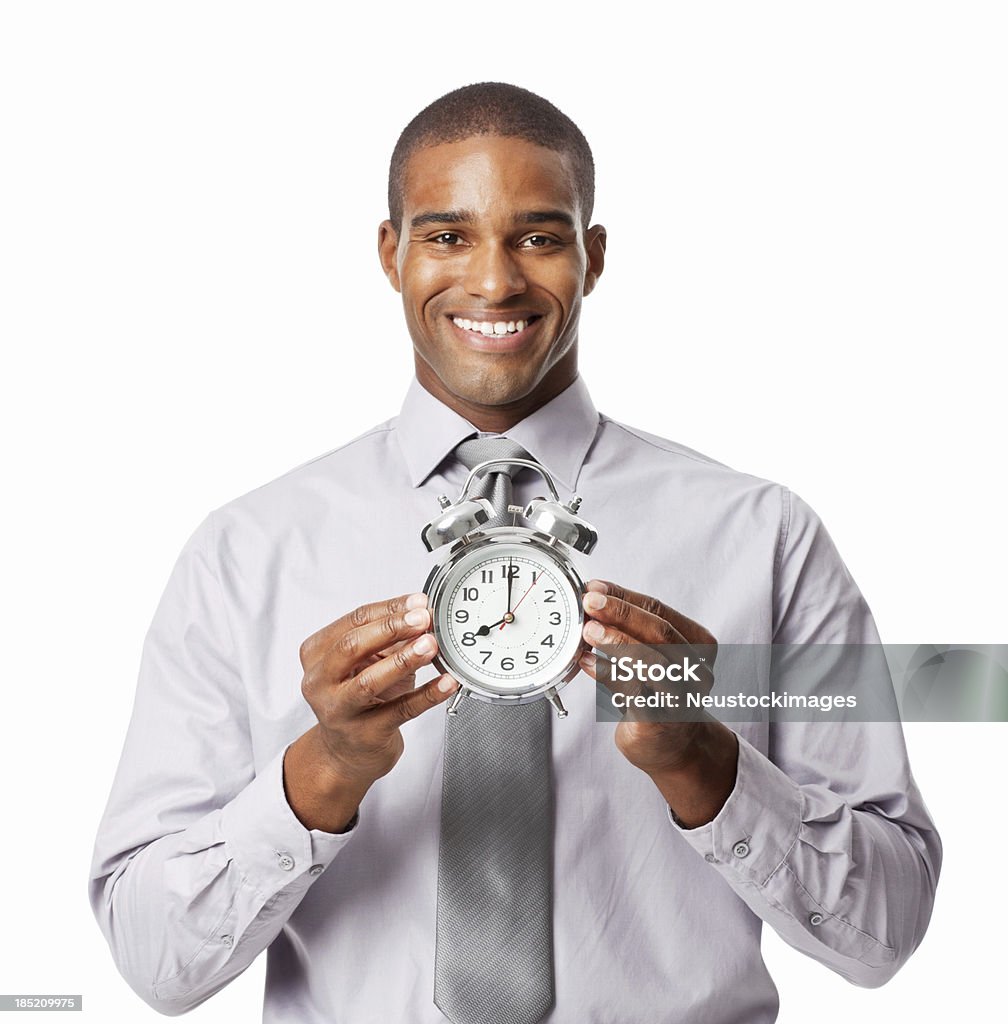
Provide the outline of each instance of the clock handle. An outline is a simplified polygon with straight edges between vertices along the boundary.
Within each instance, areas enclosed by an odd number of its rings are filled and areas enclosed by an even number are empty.
[[[511,466],[517,466],[531,469],[539,473],[549,488],[554,500],[560,501],[557,489],[552,477],[544,467],[531,460],[514,458],[516,459],[502,459],[488,460],[473,467],[464,485],[460,496],[456,504],[462,501],[467,497],[470,486],[475,478],[485,472],[488,467],[504,465]]]

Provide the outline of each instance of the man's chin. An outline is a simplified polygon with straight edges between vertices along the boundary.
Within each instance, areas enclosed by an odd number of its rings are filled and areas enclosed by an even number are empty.
[[[565,360],[517,359],[501,356],[472,359],[462,356],[453,362],[445,360],[433,365],[417,353],[417,375],[424,387],[447,404],[499,409],[534,402],[537,391],[550,392],[549,398],[557,392],[556,381],[550,379],[559,376],[567,377]],[[572,372],[576,376],[576,361]]]
[[[455,396],[468,404],[492,408],[509,406],[526,399],[535,389],[537,382],[496,374],[454,382],[442,381]]]

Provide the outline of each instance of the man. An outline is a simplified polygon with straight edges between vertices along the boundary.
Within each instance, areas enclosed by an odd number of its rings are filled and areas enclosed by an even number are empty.
[[[491,921],[482,881],[460,906],[448,906],[467,880],[447,878],[449,778],[443,705],[457,687],[447,675],[414,685],[436,654],[425,597],[414,592],[431,567],[416,533],[467,476],[466,439],[515,444],[582,496],[601,537],[584,601],[586,643],[876,643],[867,607],[814,512],[788,490],[728,469],[690,450],[598,415],[577,370],[580,305],[603,271],[606,231],[590,222],[594,187],[591,150],[573,123],[546,101],[514,86],[485,83],[451,92],[418,115],[400,137],[390,168],[389,213],[379,232],[380,264],[402,298],[417,374],[398,417],[212,514],[183,551],[148,635],[129,736],[94,852],[91,901],[123,976],[153,1007],[173,1015],[203,1002],[268,948],[264,1021],[318,1021],[773,1021],[778,998],[758,951],[763,920],[793,946],[861,986],[883,984],[918,946],[930,916],[942,848],[909,771],[898,723],[620,723],[614,730],[594,721],[594,658],[564,692],[570,717],[549,723],[550,860],[543,861],[529,793],[509,792],[529,854],[527,876],[495,879],[512,938],[494,937],[473,956],[474,933],[449,951],[461,915]],[[544,955],[527,956],[521,929],[539,914],[546,922]],[[517,473],[514,500],[528,501],[537,484]]]

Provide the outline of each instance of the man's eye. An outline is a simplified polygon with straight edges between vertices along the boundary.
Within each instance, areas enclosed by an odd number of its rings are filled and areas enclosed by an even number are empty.
[[[521,245],[534,248],[540,248],[548,246],[555,243],[555,240],[549,236],[543,235],[532,235],[525,239]]]
[[[456,233],[448,232],[442,232],[432,238],[432,241],[444,245],[455,245],[459,243],[460,238]]]

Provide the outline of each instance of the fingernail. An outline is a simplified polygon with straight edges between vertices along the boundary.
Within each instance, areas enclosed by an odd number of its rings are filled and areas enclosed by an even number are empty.
[[[437,681],[437,689],[442,692],[446,693],[455,689],[457,684],[453,678],[448,676],[444,676]]]
[[[605,607],[607,600],[604,594],[593,591],[586,593],[583,599],[583,604],[586,610],[593,611],[597,611]]]
[[[416,627],[426,625],[429,618],[428,612],[424,609],[418,609],[407,612],[403,620],[410,626]]]
[[[591,653],[587,653],[581,656],[580,661],[582,665],[590,669],[595,667],[597,660],[596,654]]]
[[[590,580],[585,588],[589,591],[603,594],[608,593],[608,587],[604,582],[597,580]]]
[[[415,641],[412,648],[414,653],[418,655],[424,655],[432,653],[435,649],[436,644],[433,637],[429,634],[425,634]]]
[[[406,608],[411,609],[426,608],[428,601],[427,595],[423,593],[416,593],[409,596],[406,601]]]
[[[604,627],[599,622],[589,622],[584,627],[583,634],[586,639],[593,642],[598,642],[604,637],[605,633]]]

